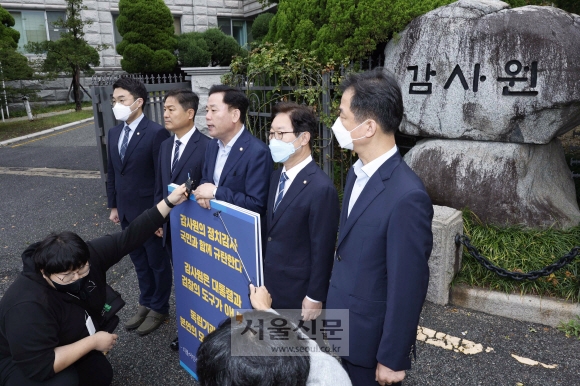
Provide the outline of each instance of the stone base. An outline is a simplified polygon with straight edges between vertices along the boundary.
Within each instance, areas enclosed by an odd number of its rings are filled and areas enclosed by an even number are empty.
[[[546,145],[537,145],[441,139],[426,139],[421,141],[406,154],[404,159],[423,181],[434,205],[448,206],[457,209],[469,208],[485,223],[502,225],[514,225],[519,224],[532,228],[545,228],[549,227],[566,228],[578,225],[580,221],[580,213],[576,199],[574,183],[569,169],[566,163],[562,146],[557,139]]]

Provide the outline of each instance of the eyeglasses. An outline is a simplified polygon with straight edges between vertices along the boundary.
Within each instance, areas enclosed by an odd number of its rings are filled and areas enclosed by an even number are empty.
[[[85,265],[78,270],[61,276],[54,274],[60,281],[66,284],[84,277],[87,276],[90,271],[90,264],[87,262]],[[76,274],[77,278],[75,280],[74,277]]]
[[[283,135],[286,134],[292,133],[293,134],[295,132],[276,132],[270,131],[269,134],[269,139],[271,140],[274,138],[278,140],[282,140],[283,139]]]

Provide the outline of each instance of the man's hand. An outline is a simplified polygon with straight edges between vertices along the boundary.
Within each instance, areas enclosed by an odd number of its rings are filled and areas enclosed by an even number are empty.
[[[161,238],[163,237],[163,229],[161,226],[159,229],[155,231],[155,235]]]
[[[213,199],[213,192],[216,188],[217,187],[213,184],[209,183],[205,183],[197,187],[197,189],[193,192],[195,196],[196,200],[203,199]]]
[[[120,222],[118,215],[118,213],[117,208],[112,208],[111,211],[109,219],[116,224],[119,224]]]
[[[210,199],[198,199],[197,202],[201,207],[206,209],[210,209],[211,205],[210,203]]]
[[[94,349],[103,352],[110,351],[117,342],[118,335],[109,333],[104,331],[100,331],[91,336],[94,341]]]
[[[250,293],[250,300],[253,308],[257,310],[261,310],[263,311],[267,310],[271,308],[272,300],[270,295],[268,291],[265,286],[256,287],[252,284],[249,285]]]
[[[385,366],[378,362],[376,370],[376,380],[381,386],[385,385],[389,385],[400,382],[404,379],[406,374],[405,370],[399,371],[394,371]]]
[[[322,302],[314,302],[305,297],[302,303],[302,313],[301,311],[302,320],[307,321],[316,319],[320,315],[322,311]]]

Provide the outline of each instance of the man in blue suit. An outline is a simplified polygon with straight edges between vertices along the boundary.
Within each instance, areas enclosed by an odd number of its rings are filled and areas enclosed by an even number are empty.
[[[403,106],[400,88],[394,78],[381,68],[366,73],[349,75],[342,85],[344,91],[340,106],[340,115],[332,129],[341,147],[355,151],[360,157],[348,173],[345,187],[337,247],[327,301],[328,309],[349,309],[349,355],[343,358],[343,364],[354,385],[398,384],[402,381],[415,353],[416,333],[420,314],[427,290],[429,274],[428,261],[432,247],[431,223],[433,214],[432,204],[420,179],[403,161],[397,149],[394,136],[403,116]]]
[[[161,145],[159,156],[156,191],[155,195],[156,201],[160,201],[169,194],[168,185],[172,183],[180,185],[186,182],[190,177],[194,184],[194,188],[200,183],[207,144],[210,139],[199,131],[195,126],[194,121],[198,109],[199,101],[198,95],[188,89],[170,90],[164,97],[164,120],[166,129],[175,134],[172,138],[166,139]],[[157,234],[163,237],[163,244],[171,258],[171,238],[169,226],[167,222]]]
[[[326,299],[333,262],[333,257],[339,218],[339,204],[337,192],[331,180],[314,161],[311,155],[311,143],[317,131],[317,118],[308,107],[288,102],[281,102],[274,106],[272,113],[273,119],[269,135],[271,155],[274,161],[284,163],[282,167],[273,172],[270,182],[266,221],[267,236],[264,269],[265,286],[269,289],[272,297],[272,308],[279,309],[301,310],[302,320],[312,320],[318,316]]]
[[[203,207],[209,209],[211,199],[221,200],[258,213],[263,217],[266,211],[266,205],[270,176],[273,170],[273,164],[268,147],[248,131],[244,125],[249,102],[244,93],[236,89],[223,85],[215,85],[210,88],[206,111],[206,118],[209,135],[214,138],[209,142],[206,152],[201,184],[194,192],[197,202]]]
[[[108,155],[107,188],[108,206],[111,210],[110,219],[125,228],[142,212],[154,205],[155,181],[160,145],[170,135],[163,127],[144,116],[143,109],[147,99],[147,90],[142,82],[131,78],[120,78],[113,86],[113,111],[117,120],[123,123],[110,129],[108,133]],[[161,237],[152,236],[139,248],[129,254],[137,273],[140,291],[138,312],[124,324],[127,329],[136,329],[140,335],[145,335],[156,329],[168,315],[172,276],[169,258],[163,249]]]

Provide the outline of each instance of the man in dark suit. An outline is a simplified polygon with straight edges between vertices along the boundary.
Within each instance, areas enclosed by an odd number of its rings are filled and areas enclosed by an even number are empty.
[[[366,73],[349,75],[342,86],[344,91],[340,106],[340,115],[332,129],[341,147],[353,150],[359,155],[359,159],[350,170],[346,181],[337,247],[327,301],[328,309],[349,309],[349,354],[342,362],[354,385],[400,384],[415,352],[416,333],[420,314],[427,290],[429,274],[428,261],[432,247],[431,223],[433,214],[432,204],[420,179],[403,161],[395,144],[394,133],[398,128],[403,115],[403,106],[400,88],[394,78],[380,68]]]
[[[288,102],[281,102],[274,106],[272,113],[273,119],[269,135],[271,155],[274,161],[284,163],[282,167],[272,173],[267,204],[266,228],[267,232],[264,271],[265,286],[271,291],[273,309],[286,309],[301,310],[302,320],[314,320],[320,313],[328,291],[339,218],[339,204],[337,192],[331,180],[314,161],[311,155],[311,143],[317,131],[316,117],[308,107]]]
[[[269,149],[263,142],[256,138],[246,129],[244,125],[249,102],[244,93],[236,89],[223,85],[215,85],[210,88],[206,111],[206,118],[209,135],[214,138],[209,142],[206,152],[201,184],[194,192],[197,201],[202,207],[210,209],[210,199],[222,200],[258,213],[263,217],[266,211],[266,205],[270,176],[273,170],[273,165]]]
[[[113,111],[117,120],[123,123],[110,129],[108,133],[108,155],[107,186],[108,206],[111,210],[110,219],[125,229],[140,213],[154,205],[155,180],[160,144],[170,135],[163,127],[144,116],[143,107],[147,99],[147,92],[143,83],[133,78],[121,78],[113,84]],[[162,239],[153,234],[142,246],[129,254],[137,273],[140,291],[138,312],[124,324],[127,329],[135,329],[142,336],[156,329],[168,315],[172,276],[169,258],[162,247]]]
[[[170,90],[165,96],[164,103],[164,120],[166,129],[175,134],[172,138],[166,139],[161,145],[159,156],[156,191],[155,196],[158,202],[168,195],[168,185],[172,183],[179,185],[183,184],[190,177],[195,187],[200,183],[207,144],[210,139],[199,131],[195,126],[194,121],[198,109],[199,101],[198,95],[188,89]],[[163,244],[171,258],[171,242],[170,227],[167,222],[157,234],[163,237]]]

